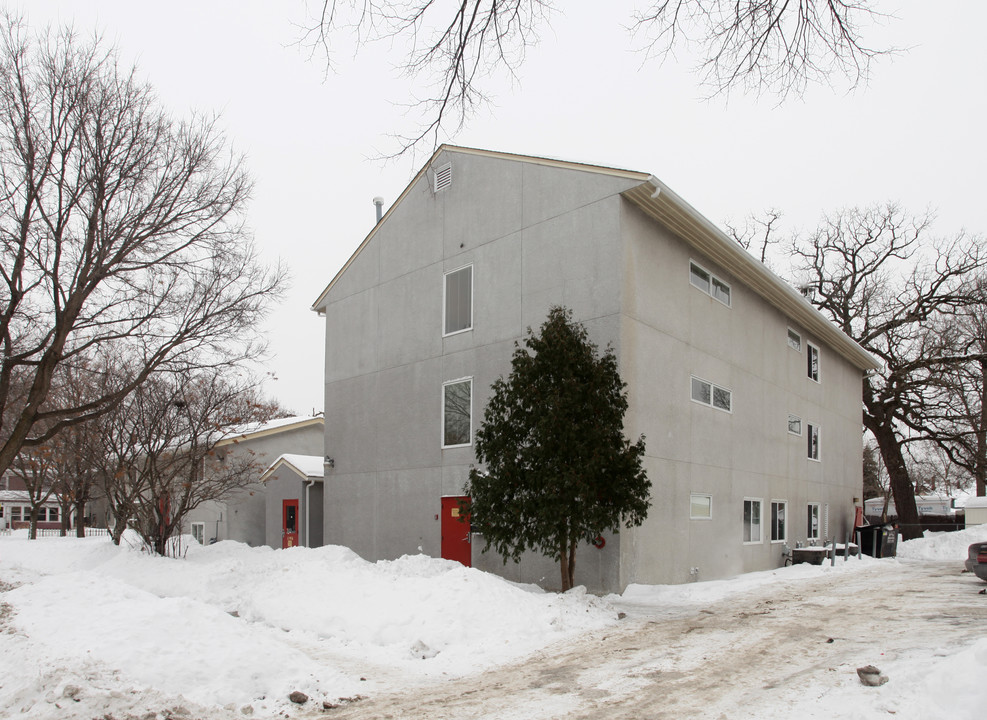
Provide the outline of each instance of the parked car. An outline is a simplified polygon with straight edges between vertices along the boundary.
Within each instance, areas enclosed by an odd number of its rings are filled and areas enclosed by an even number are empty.
[[[981,542],[972,544],[968,547],[968,557],[965,563],[966,570],[974,573],[982,580],[987,581],[987,542]]]

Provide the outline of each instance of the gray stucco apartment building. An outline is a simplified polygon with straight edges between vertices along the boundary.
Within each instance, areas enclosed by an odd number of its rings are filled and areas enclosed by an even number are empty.
[[[512,351],[528,327],[539,328],[552,305],[568,306],[600,347],[613,346],[629,396],[625,435],[647,437],[646,468],[653,485],[653,504],[645,524],[579,549],[576,581],[594,591],[620,591],[631,583],[681,583],[779,567],[785,547],[845,535],[861,497],[861,379],[876,361],[818,313],[800,293],[779,279],[656,178],[644,173],[443,145],[437,150],[313,305],[326,321],[324,542],[346,545],[371,561],[416,553],[459,558],[516,580],[556,587],[558,572],[552,560],[530,555],[517,565],[481,552],[482,537],[463,532],[455,516],[473,458],[472,439],[495,379],[509,372]]]

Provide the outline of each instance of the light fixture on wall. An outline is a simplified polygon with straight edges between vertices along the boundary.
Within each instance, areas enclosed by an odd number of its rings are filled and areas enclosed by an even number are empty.
[[[329,456],[325,456],[325,465],[326,465],[330,468],[334,468],[334,458],[333,458]]]

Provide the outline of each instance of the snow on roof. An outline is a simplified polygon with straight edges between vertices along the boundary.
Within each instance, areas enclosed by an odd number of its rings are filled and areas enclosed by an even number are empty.
[[[276,419],[264,422],[246,424],[227,433],[225,437],[218,442],[223,444],[247,437],[278,432],[315,423],[320,423],[325,420],[321,414],[313,416],[296,416]]]
[[[987,508],[987,497],[981,496],[972,496],[967,499],[965,505],[966,509],[973,508]]]
[[[0,490],[0,503],[30,503],[30,499],[28,491],[24,490]],[[43,504],[58,504],[59,499],[57,495],[53,494],[50,498],[46,500]]]
[[[280,456],[267,469],[262,475],[261,480],[266,480],[279,466],[286,465],[295,472],[303,477],[312,478],[324,478],[324,461],[321,456],[317,456],[294,454],[287,453]]]

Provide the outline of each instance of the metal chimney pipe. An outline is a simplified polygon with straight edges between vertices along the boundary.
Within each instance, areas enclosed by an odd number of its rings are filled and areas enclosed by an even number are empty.
[[[380,222],[382,218],[383,212],[382,208],[384,201],[383,197],[378,196],[373,198],[373,203],[376,208],[376,223]]]

